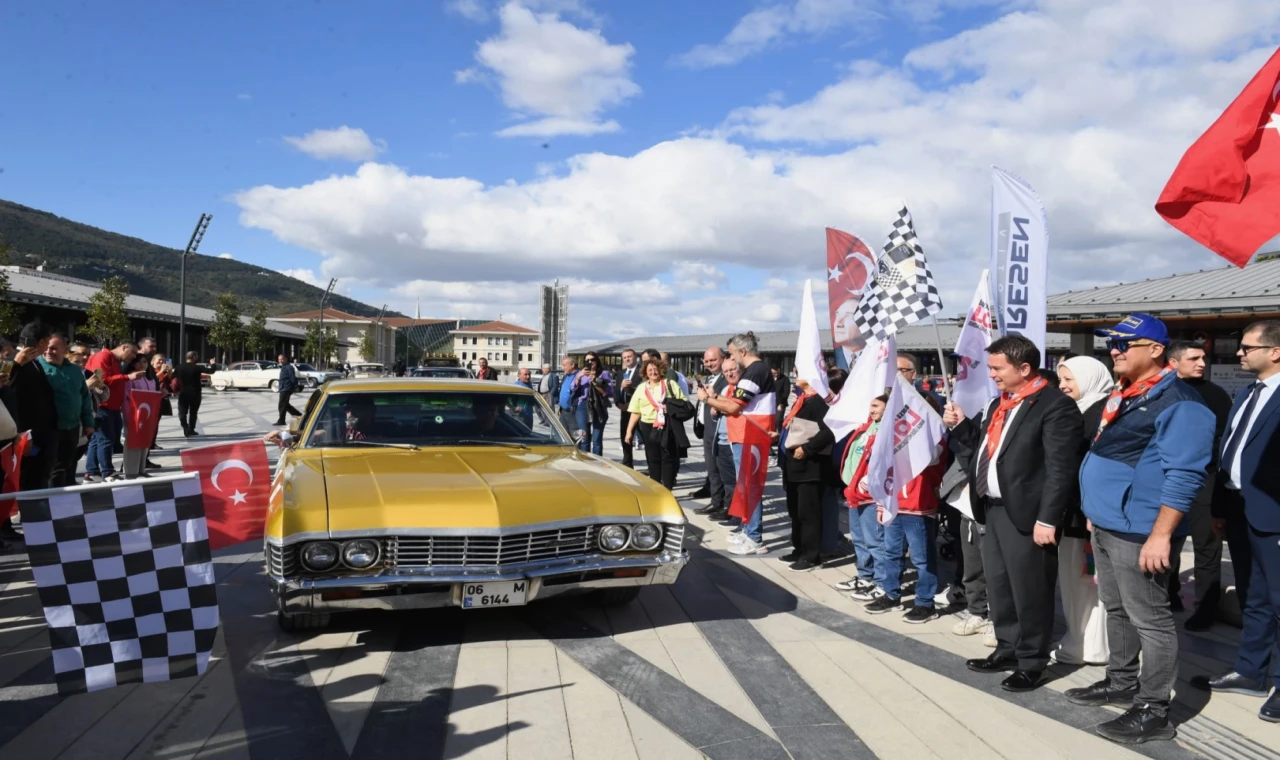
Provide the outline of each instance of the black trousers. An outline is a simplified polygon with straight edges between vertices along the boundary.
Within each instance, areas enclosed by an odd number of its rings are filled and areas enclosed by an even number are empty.
[[[670,490],[674,488],[680,465],[679,454],[674,443],[665,431],[657,430],[650,424],[641,422],[639,428],[645,444],[644,449],[650,478],[661,483]]]
[[[808,482],[796,482],[788,480],[785,486],[786,501],[788,513],[791,519],[791,543],[799,558],[817,564],[820,558],[822,531],[822,507],[823,485],[820,481]]]
[[[718,468],[715,461],[715,444],[716,432],[714,423],[718,418],[712,417],[712,424],[704,427],[702,441],[707,474],[705,484],[710,494],[713,505],[717,503],[715,495],[723,489]]]
[[[1041,547],[1035,544],[1032,535],[1021,533],[1010,519],[1004,506],[993,502],[987,509],[982,555],[987,587],[989,614],[998,642],[995,655],[1016,657],[1020,669],[1038,671],[1047,668],[1052,641],[1055,610],[1054,606],[1058,564],[1056,545]]]
[[[291,406],[290,401],[291,396],[297,391],[281,391],[279,394],[278,411],[279,416],[276,424],[286,424],[286,413],[299,417],[303,414]]]
[[[727,512],[732,502],[737,480],[737,471],[734,465],[732,447],[732,443],[721,443],[717,441],[714,444],[714,455],[712,463],[715,468],[720,486],[720,492],[712,491],[712,504]]]
[[[57,431],[51,453],[52,458],[48,483],[48,487],[54,488],[76,485],[76,465],[80,457],[78,445],[81,432],[81,428],[77,427],[67,430],[61,430]]]
[[[28,453],[20,465],[20,490],[28,491],[48,488],[53,467],[57,458],[58,434],[57,429],[32,429]],[[71,446],[74,450],[74,439]]]
[[[634,467],[634,447],[631,439],[627,438],[627,431],[630,419],[630,415],[625,408],[621,408],[619,416],[620,430],[619,428],[620,439],[623,455],[622,464],[628,467]]]
[[[198,411],[200,407],[202,399],[201,395],[184,395],[180,394],[178,397],[178,416],[184,433],[189,433],[194,431],[197,423]]]
[[[1213,478],[1209,477],[1191,507],[1188,516],[1195,561],[1195,609],[1213,613],[1217,608],[1221,595],[1221,567],[1223,538],[1213,533],[1211,507],[1214,487]],[[1171,600],[1180,594],[1181,555],[1187,537],[1174,538],[1171,549],[1171,565],[1168,589]]]
[[[1223,488],[1219,492],[1222,503],[1216,506],[1226,520],[1225,537],[1230,553],[1238,600],[1242,609],[1247,598],[1253,565],[1253,551],[1250,539],[1250,530],[1244,512],[1244,499],[1239,491]]]

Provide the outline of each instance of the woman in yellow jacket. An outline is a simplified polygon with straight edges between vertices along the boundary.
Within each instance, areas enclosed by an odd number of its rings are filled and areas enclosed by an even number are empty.
[[[683,423],[668,418],[666,411],[666,400],[672,398],[688,400],[677,383],[666,379],[666,368],[660,359],[650,358],[640,368],[645,381],[635,392],[628,408],[630,418],[627,429],[626,439],[631,440],[638,426],[643,440],[649,477],[670,489],[674,487],[680,464],[682,438],[684,448],[688,447],[687,438],[683,432]]]

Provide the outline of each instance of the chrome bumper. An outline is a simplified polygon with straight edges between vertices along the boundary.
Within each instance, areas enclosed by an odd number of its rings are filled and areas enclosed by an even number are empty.
[[[527,602],[587,590],[675,583],[689,557],[688,553],[664,551],[657,555],[641,557],[593,557],[539,562],[505,568],[444,568],[387,570],[374,574],[351,574],[320,578],[283,578],[268,574],[280,610],[286,614],[335,612],[361,610],[400,610],[460,606],[462,583],[530,580]],[[608,577],[614,572],[643,570],[645,574],[632,577]]]

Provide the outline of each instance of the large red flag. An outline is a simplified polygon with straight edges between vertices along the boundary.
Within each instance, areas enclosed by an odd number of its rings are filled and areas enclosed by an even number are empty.
[[[216,549],[263,537],[270,496],[271,473],[265,445],[261,440],[250,440],[184,450],[182,454],[182,467],[185,472],[199,472],[211,548]]]
[[[130,389],[124,408],[124,418],[126,430],[126,447],[136,449],[149,449],[155,438],[158,425],[160,408],[164,393],[157,391],[147,391]]]
[[[742,455],[737,475],[737,480],[728,515],[740,518],[745,526],[757,508],[761,506],[766,482],[769,456],[773,441],[766,430],[749,420],[744,427],[744,439],[742,443]]]
[[[875,269],[875,257],[860,239],[848,233],[828,227],[826,231],[827,251],[827,280],[830,321],[838,366],[848,369],[852,355],[861,350],[865,342],[853,318],[854,312],[860,301],[863,290]]]
[[[1187,150],[1156,204],[1154,209],[1173,226],[1241,268],[1263,244],[1280,233],[1280,51],[1276,52],[1215,123]]]

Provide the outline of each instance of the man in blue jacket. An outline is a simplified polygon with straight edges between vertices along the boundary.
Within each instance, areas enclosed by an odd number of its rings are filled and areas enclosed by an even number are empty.
[[[1178,378],[1166,354],[1169,338],[1165,324],[1148,314],[1131,314],[1113,328],[1096,331],[1106,339],[1119,382],[1105,405],[1099,429],[1080,469],[1082,509],[1091,524],[1100,599],[1106,607],[1110,657],[1104,681],[1065,692],[1073,703],[1088,705],[1132,702],[1132,707],[1118,718],[1095,727],[1098,734],[1113,741],[1132,744],[1175,737],[1176,732],[1169,722],[1168,710],[1178,665],[1178,640],[1167,589],[1172,539],[1205,479],[1213,451],[1215,417],[1195,390]]]
[[[1256,381],[1239,392],[1229,415],[1218,475],[1219,495],[1214,501],[1224,503],[1227,535],[1239,590],[1247,586],[1242,601],[1243,626],[1234,671],[1212,679],[1196,676],[1191,685],[1215,691],[1266,697],[1269,690],[1266,681],[1277,639],[1277,624],[1280,620],[1280,470],[1275,463],[1280,462],[1280,319],[1255,322],[1245,329],[1238,352],[1241,368],[1257,377]],[[1259,717],[1270,722],[1280,722],[1280,667],[1273,676],[1277,687],[1260,709]]]
[[[560,380],[560,385],[557,391],[557,409],[560,421],[565,428],[572,435],[577,428],[576,420],[573,412],[571,395],[576,377],[579,371],[576,360],[566,356],[561,362],[563,373]]]

